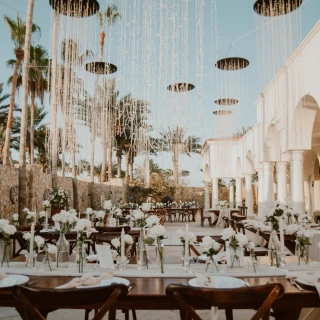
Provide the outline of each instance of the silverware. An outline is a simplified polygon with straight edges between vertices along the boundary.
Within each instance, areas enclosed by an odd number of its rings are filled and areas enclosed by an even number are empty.
[[[251,287],[251,285],[247,282],[249,281],[245,281],[246,288],[247,287]]]
[[[290,279],[290,283],[295,286],[297,286],[295,287],[301,291],[305,291],[304,290],[299,284],[298,285],[294,279]]]
[[[137,284],[134,282],[130,284],[128,288],[128,292]]]
[[[37,280],[30,282],[26,285],[30,286],[38,282],[37,281]]]

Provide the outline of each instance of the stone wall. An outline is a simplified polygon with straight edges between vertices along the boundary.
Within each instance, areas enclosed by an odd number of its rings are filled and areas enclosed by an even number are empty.
[[[96,183],[93,185],[92,192],[93,192],[92,199],[92,204],[91,202],[92,208],[93,208],[97,210],[102,208],[104,200],[110,200],[115,204],[119,204],[120,201],[122,201],[122,186],[105,183]]]
[[[52,190],[52,176],[41,171],[41,167],[37,165],[27,165],[27,191],[29,192],[28,197],[28,202],[27,207],[32,211],[36,211],[38,212],[43,210],[43,205],[42,207],[43,202],[48,196],[48,192]],[[45,197],[45,192],[47,189],[46,195]]]
[[[0,218],[5,218],[11,220],[11,215],[18,212],[18,197],[19,175],[19,169],[14,167],[7,167],[0,165],[0,195],[1,193],[0,200]],[[10,197],[10,192],[12,189],[12,197]]]
[[[85,212],[86,208],[90,207],[90,182],[75,179],[74,178],[73,183],[74,203],[73,208],[77,209],[75,210],[80,210],[80,212]]]

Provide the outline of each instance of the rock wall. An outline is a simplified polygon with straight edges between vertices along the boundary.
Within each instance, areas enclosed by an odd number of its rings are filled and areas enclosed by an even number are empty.
[[[49,193],[52,189],[52,179],[51,175],[42,172],[40,166],[36,165],[27,165],[27,188],[28,194],[28,202],[27,207],[32,211],[36,211],[38,212],[44,210],[42,205],[44,200],[49,200]]]
[[[121,200],[122,202],[122,186],[112,184],[104,183],[95,183],[92,188],[93,195],[92,198],[92,204],[91,202],[92,207],[96,209],[97,210],[102,209],[103,204],[104,200],[111,200],[114,204],[118,205]]]
[[[90,207],[90,182],[75,179],[74,178],[73,183],[74,203],[73,208],[77,209],[75,210],[80,210],[80,212],[85,212],[86,208]]]
[[[11,219],[11,215],[18,212],[18,197],[19,175],[19,169],[14,167],[7,167],[0,165],[0,218]],[[11,192],[11,197],[10,195]]]

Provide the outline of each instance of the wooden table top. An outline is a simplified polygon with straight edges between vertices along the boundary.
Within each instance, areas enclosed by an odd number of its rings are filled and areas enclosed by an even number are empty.
[[[187,285],[189,279],[195,276],[187,273],[185,277],[161,277],[157,278],[135,277],[125,277],[132,283],[136,284],[126,297],[120,299],[117,308],[121,310],[129,310],[133,309],[140,310],[174,310],[178,309],[176,302],[166,296],[165,291],[166,287],[170,284],[175,283]],[[269,283],[281,283],[285,289],[285,293],[282,298],[275,302],[274,307],[283,314],[285,320],[292,320],[297,319],[302,307],[303,308],[320,307],[320,301],[318,293],[315,290],[311,291],[309,287],[302,291],[298,290],[295,286],[291,285],[289,281],[284,277],[278,276],[267,276],[263,277],[239,277],[246,281],[252,286],[263,285]],[[31,282],[36,281],[31,287],[46,288],[53,288],[69,282],[74,277],[68,276],[53,276],[47,275],[45,276],[29,276]],[[19,303],[12,297],[10,288],[0,290],[0,306],[19,307]],[[178,257],[166,259],[166,262],[176,263]],[[291,260],[287,262],[293,261],[297,257],[287,257]],[[267,257],[263,257],[262,262],[266,261]]]

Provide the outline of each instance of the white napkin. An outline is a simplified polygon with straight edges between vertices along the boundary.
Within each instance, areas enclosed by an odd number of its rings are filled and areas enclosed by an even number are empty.
[[[93,262],[97,261],[98,257],[98,255],[94,254],[92,255],[87,256],[87,258],[86,258],[89,262]]]
[[[102,280],[109,279],[113,277],[114,273],[112,272],[107,272],[98,277],[95,277],[90,274],[89,273],[84,275],[80,278],[76,278],[72,279],[70,282],[55,288],[58,289],[66,289],[75,288],[81,286],[91,286],[99,284]]]
[[[297,271],[298,272],[287,272],[286,277],[287,279],[291,279],[298,278],[302,280],[306,281],[312,285],[314,285],[318,292],[320,298],[320,282],[317,280],[320,279],[320,273],[316,273],[309,275],[309,274],[305,272],[301,272]]]
[[[213,282],[212,283],[212,279],[210,276],[206,276],[202,274],[196,273],[197,280],[199,285],[204,287],[211,288],[219,288],[219,286]],[[214,320],[218,320],[218,318],[219,312],[218,307],[211,307],[211,319]]]
[[[0,280],[2,280],[8,276],[6,273],[0,272]]]

